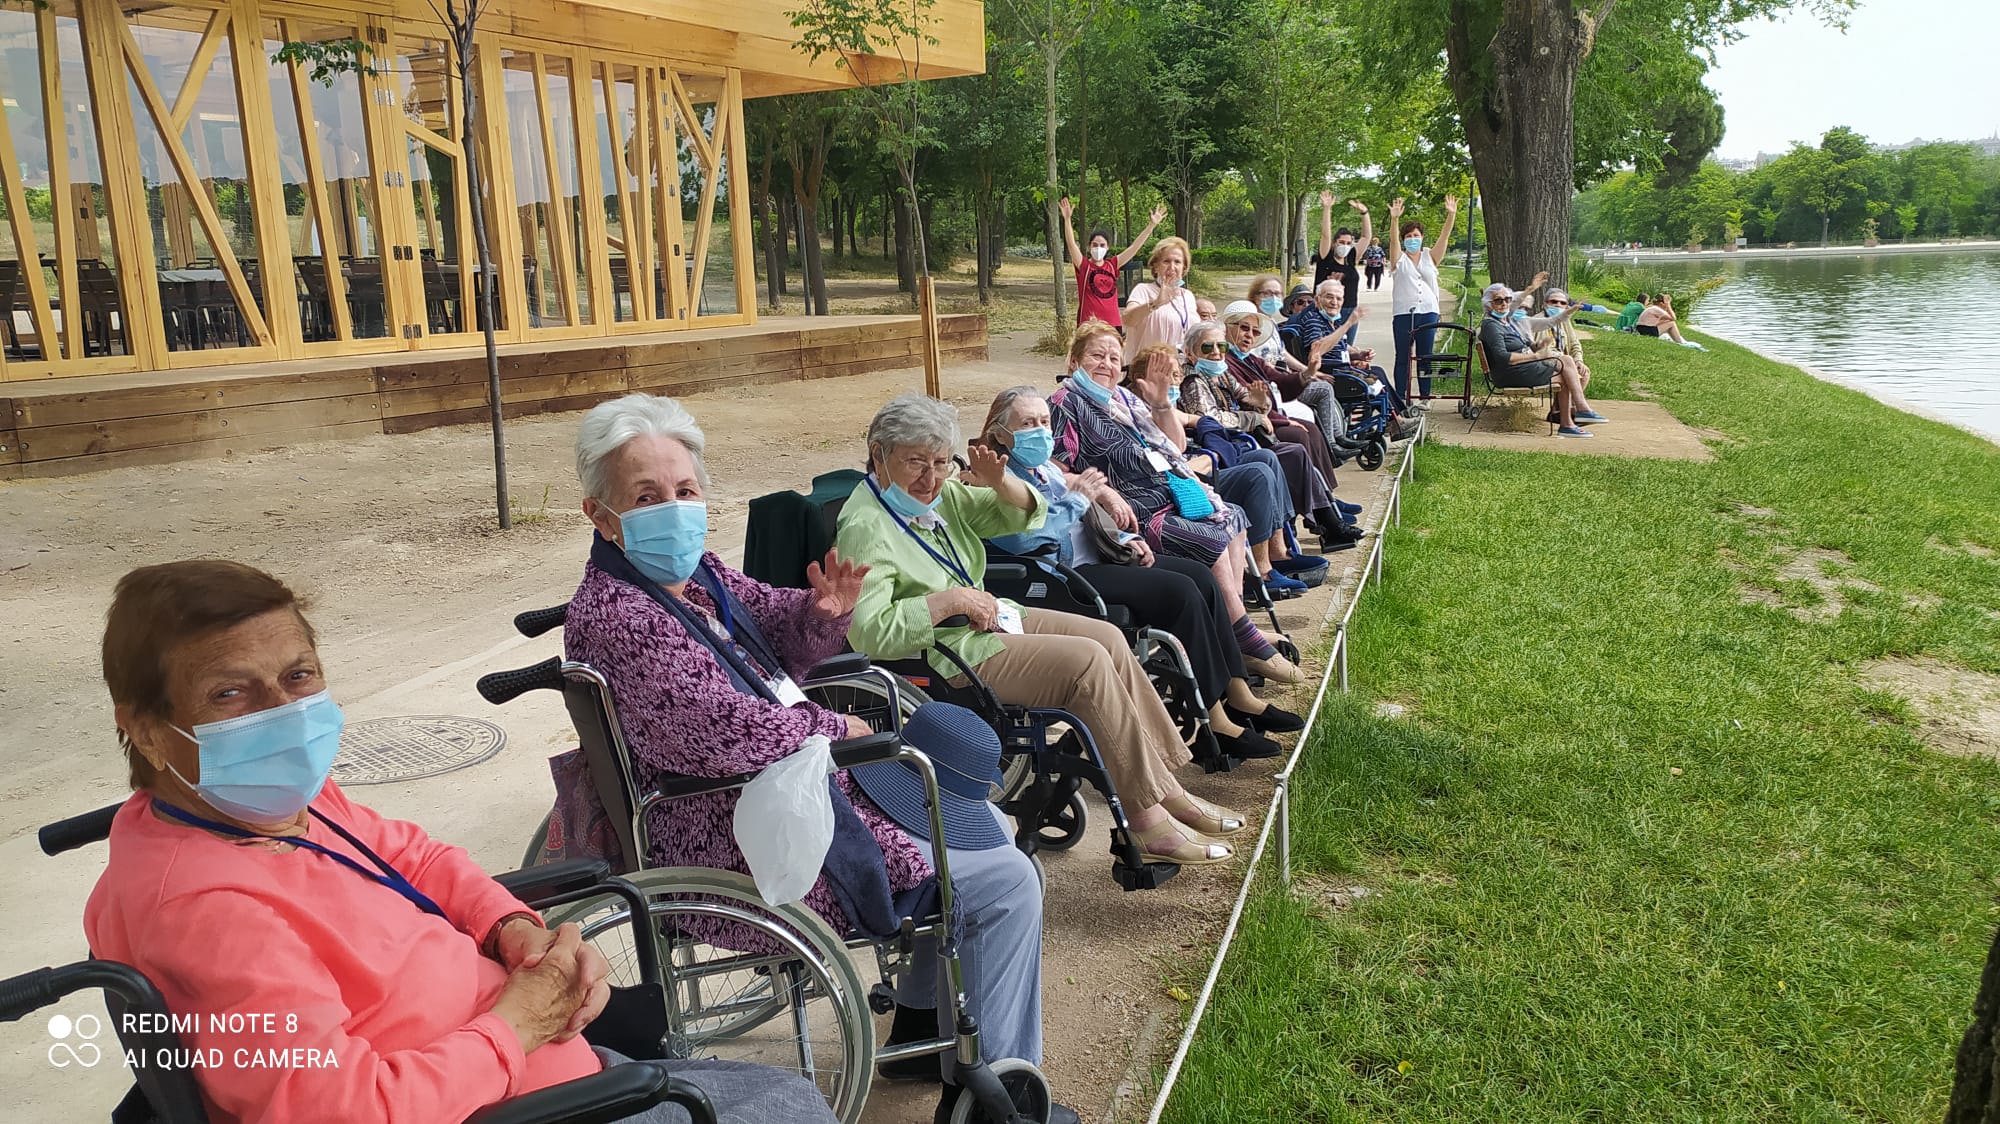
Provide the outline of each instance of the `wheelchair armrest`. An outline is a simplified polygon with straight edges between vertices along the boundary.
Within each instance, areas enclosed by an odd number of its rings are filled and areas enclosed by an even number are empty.
[[[113,819],[124,805],[120,802],[50,824],[38,829],[38,842],[46,855],[54,856],[107,838]]]
[[[1121,629],[1130,629],[1133,625],[1131,614],[1127,606],[1107,603],[1105,607],[1105,618],[1108,622]]]
[[[898,735],[891,733],[877,733],[857,738],[843,739],[832,743],[832,759],[835,768],[842,769],[894,760],[901,751],[902,743]]]
[[[495,875],[493,879],[524,903],[535,907],[539,901],[598,885],[611,874],[609,863],[595,859],[581,859],[530,867]]]
[[[1022,581],[1027,579],[1028,573],[1026,565],[1021,563],[1002,562],[989,564],[986,570],[986,577],[990,580]]]
[[[551,657],[539,663],[524,668],[490,673],[479,678],[476,684],[477,691],[490,703],[500,705],[530,691],[542,689],[561,691],[564,687],[563,660],[559,657]]]
[[[686,1110],[695,1124],[716,1124],[716,1111],[705,1094],[695,1086],[675,1078],[659,1066],[635,1063],[611,1066],[595,1074],[531,1092],[480,1110],[466,1119],[465,1124],[610,1124],[656,1105],[672,1101]]]
[[[817,684],[854,678],[867,672],[873,666],[870,658],[866,653],[850,652],[836,655],[813,666],[806,674],[804,682],[799,685],[806,688]]]

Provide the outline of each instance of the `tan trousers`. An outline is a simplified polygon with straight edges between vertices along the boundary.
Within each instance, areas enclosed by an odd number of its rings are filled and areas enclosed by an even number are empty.
[[[1192,760],[1177,728],[1118,628],[1108,623],[1068,613],[1028,609],[1024,611],[1024,635],[1000,635],[1005,650],[977,665],[976,671],[1002,701],[1013,705],[1055,707],[1073,712],[1090,731],[1128,815],[1151,807],[1182,790],[1171,770]]]

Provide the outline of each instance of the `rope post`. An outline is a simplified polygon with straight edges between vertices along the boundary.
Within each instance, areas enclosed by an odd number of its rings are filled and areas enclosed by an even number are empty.
[[[1289,893],[1292,883],[1291,857],[1289,822],[1289,772],[1282,772],[1274,775],[1277,799],[1276,825],[1275,830],[1278,840],[1279,872],[1283,888]]]
[[[1334,644],[1338,688],[1343,694],[1349,691],[1348,674],[1347,630],[1345,619],[1337,626]]]

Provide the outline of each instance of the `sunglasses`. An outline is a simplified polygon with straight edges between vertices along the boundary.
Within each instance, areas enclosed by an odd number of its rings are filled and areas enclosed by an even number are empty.
[[[1225,351],[1226,345],[1220,342],[1205,342],[1198,345],[1198,352],[1202,354],[1220,354]]]

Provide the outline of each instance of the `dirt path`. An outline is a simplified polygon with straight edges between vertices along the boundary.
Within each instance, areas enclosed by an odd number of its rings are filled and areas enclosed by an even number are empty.
[[[472,690],[477,675],[557,653],[558,640],[521,640],[508,624],[514,611],[565,601],[579,578],[588,532],[569,459],[576,414],[510,422],[509,441],[517,499],[532,522],[505,536],[491,532],[490,442],[477,426],[297,447],[234,461],[210,461],[0,484],[0,740],[0,867],[15,873],[0,886],[0,914],[15,919],[0,959],[0,976],[84,957],[80,912],[104,856],[97,848],[49,860],[34,845],[37,825],[119,799],[127,792],[96,658],[103,614],[114,580],[135,565],[203,555],[232,557],[271,570],[310,595],[333,688],[352,721],[392,715],[455,714],[500,721],[510,741],[492,760],[439,778],[358,789],[356,795],[387,814],[416,820],[495,870],[511,869],[551,797],[544,758],[572,744],[566,717],[552,695],[495,711]],[[1242,873],[1236,866],[1187,871],[1159,892],[1111,893],[1099,807],[1086,843],[1050,861],[1045,987],[1048,1069],[1060,1095],[1091,1118],[1106,1119],[1127,1077],[1149,1086],[1152,1061],[1174,1031],[1179,1005],[1165,994],[1169,981],[1199,979]],[[895,393],[922,385],[920,372],[905,371],[704,395],[687,400],[709,433],[713,545],[726,557],[739,557],[747,499],[861,460],[860,436],[875,407]],[[0,1026],[0,1086],[13,1091],[12,1119],[101,1119],[130,1081],[118,1066],[53,1071],[42,1020]],[[998,389],[1021,382],[1053,383],[1061,364],[1026,354],[1034,332],[995,338],[992,361],[947,372],[948,395],[973,427]],[[1338,585],[1351,585],[1362,552],[1336,555],[1334,582],[1284,607],[1285,626],[1305,645]],[[1251,766],[1222,778],[1189,777],[1193,790],[1248,811],[1267,802],[1269,766]],[[871,1121],[927,1121],[931,1095],[892,1087],[875,1098]],[[1343,470],[1340,491],[1378,517],[1390,474]]]

